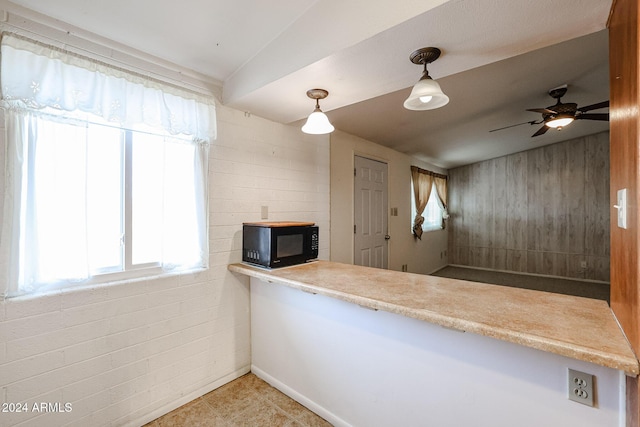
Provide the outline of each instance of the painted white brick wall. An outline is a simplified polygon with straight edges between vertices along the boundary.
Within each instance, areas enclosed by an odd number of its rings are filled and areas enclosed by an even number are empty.
[[[269,220],[310,220],[320,225],[320,258],[329,259],[329,136],[304,136],[297,127],[282,125],[218,105],[218,139],[211,145],[209,171],[210,268],[202,272],[65,290],[43,295],[0,300],[0,404],[28,403],[28,413],[0,413],[0,426],[106,426],[141,425],[247,372],[251,368],[248,279],[229,273],[226,264],[241,261],[241,222],[261,220],[261,206],[268,206]],[[33,413],[33,404],[40,403],[71,403],[73,411],[65,413]]]

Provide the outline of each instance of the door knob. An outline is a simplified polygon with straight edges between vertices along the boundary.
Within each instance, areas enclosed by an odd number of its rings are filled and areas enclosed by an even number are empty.
[[[387,233],[385,236],[385,240],[389,240],[391,238]]]

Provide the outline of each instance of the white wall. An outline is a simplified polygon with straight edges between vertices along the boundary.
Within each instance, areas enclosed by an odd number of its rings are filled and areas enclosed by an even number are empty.
[[[353,304],[279,285],[251,279],[252,370],[258,375],[315,411],[336,426],[429,426],[448,427],[471,426],[511,427],[566,426],[596,427],[624,425],[624,373],[619,371],[479,335],[451,330],[425,322],[382,311],[375,311]],[[594,374],[596,389],[596,407],[590,407],[568,400],[567,368]]]
[[[241,222],[260,220],[261,206],[268,206],[270,220],[313,220],[320,225],[320,257],[329,259],[329,137],[312,137],[302,134],[299,129],[275,123],[218,105],[218,137],[210,150],[210,269],[199,273],[76,289],[39,296],[0,300],[0,403],[70,402],[73,410],[67,413],[0,413],[0,426],[11,426],[29,419],[33,426],[69,425],[84,426],[117,425],[140,425],[201,395],[248,371],[251,362],[248,279],[227,272],[227,264],[241,261]],[[3,139],[0,150],[4,154]]]
[[[411,231],[412,218],[411,213],[411,165],[446,174],[446,171],[391,149],[340,131],[335,131],[331,136],[331,261],[353,263],[354,256],[353,239],[354,209],[353,203],[354,193],[354,156],[356,155],[388,163],[389,208],[398,208],[398,216],[389,216],[389,269],[400,271],[403,264],[407,264],[409,272],[428,274],[448,264],[446,255],[447,247],[447,230],[424,232],[421,240],[415,239]]]

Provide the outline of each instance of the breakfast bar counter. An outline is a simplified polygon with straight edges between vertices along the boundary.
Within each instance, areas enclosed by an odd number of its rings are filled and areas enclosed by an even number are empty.
[[[316,294],[324,295],[376,310],[381,310],[425,321],[448,328],[475,333],[619,370],[633,376],[640,374],[639,363],[607,303],[600,300],[480,283],[378,269],[326,261],[318,261],[302,265],[270,270],[243,264],[233,264],[228,267],[231,271]]]
[[[637,376],[640,371],[638,361],[608,304],[604,301],[524,289],[322,261],[270,270],[245,264],[232,264],[227,267],[244,284],[249,276],[252,372],[337,426],[435,425],[439,426],[488,425],[495,427],[555,425],[578,425],[592,427],[607,425],[625,425],[625,398],[626,376]],[[576,390],[573,376],[575,371],[592,375],[593,391]],[[576,395],[589,396],[594,401],[576,399]]]

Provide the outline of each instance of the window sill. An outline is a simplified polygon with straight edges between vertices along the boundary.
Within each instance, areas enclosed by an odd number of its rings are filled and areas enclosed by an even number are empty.
[[[426,233],[436,231],[441,231],[445,229],[442,227],[432,227],[430,228],[423,228],[423,232]]]
[[[164,271],[158,268],[152,272],[148,270],[139,270],[133,274],[129,273],[120,273],[105,275],[99,275],[87,280],[76,282],[68,282],[45,285],[41,287],[34,292],[5,297],[6,299],[33,298],[54,294],[79,292],[98,289],[157,280],[172,277],[178,277],[182,275],[195,274],[208,270],[208,267],[196,267],[196,268],[174,271]]]

